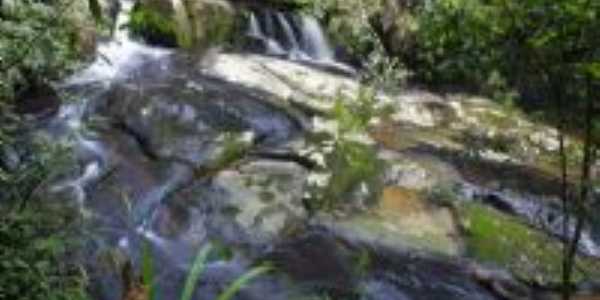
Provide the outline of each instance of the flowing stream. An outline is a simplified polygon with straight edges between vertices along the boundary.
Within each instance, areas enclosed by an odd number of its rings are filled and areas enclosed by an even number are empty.
[[[298,111],[274,102],[277,94],[275,84],[268,90],[241,84],[209,70],[178,51],[147,46],[130,38],[126,25],[133,5],[133,0],[121,0],[121,10],[117,17],[113,39],[99,44],[95,61],[66,80],[59,88],[78,99],[75,103],[63,105],[50,130],[59,139],[69,140],[74,146],[77,163],[73,176],[66,176],[51,187],[50,192],[74,201],[86,218],[90,235],[85,259],[93,284],[92,289],[95,299],[120,300],[122,289],[119,267],[110,268],[112,257],[130,257],[139,268],[144,245],[148,245],[156,267],[156,280],[161,299],[177,299],[198,248],[210,241],[218,241],[233,249],[232,259],[211,261],[200,280],[194,299],[214,299],[229,284],[259,261],[273,261],[280,271],[260,278],[241,291],[236,299],[305,299],[327,291],[338,299],[352,297],[360,290],[362,299],[438,299],[453,300],[498,299],[490,290],[473,279],[474,267],[458,259],[389,249],[378,244],[353,240],[310,220],[302,202],[304,181],[310,171],[296,161],[280,156],[275,160],[272,153],[285,153],[301,139],[305,128],[303,117]],[[333,52],[317,20],[311,17],[266,9],[250,11],[246,35],[264,42],[264,54],[282,56],[289,60],[336,63]],[[221,158],[230,151],[232,143],[250,154],[232,167],[221,170]],[[295,68],[288,60],[259,55],[252,59]],[[370,252],[372,265],[366,270],[355,270],[364,251]],[[242,66],[216,62],[217,67],[228,68],[226,73],[244,75]],[[323,79],[332,76],[343,83],[349,80],[326,74]],[[315,85],[320,89],[323,82],[319,77]],[[263,76],[275,76],[268,68]],[[256,77],[258,83],[269,80]],[[290,236],[287,231],[301,232]]]

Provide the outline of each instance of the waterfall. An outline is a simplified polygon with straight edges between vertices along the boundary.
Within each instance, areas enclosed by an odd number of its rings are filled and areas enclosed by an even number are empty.
[[[259,38],[263,38],[265,37],[261,30],[261,29],[255,14],[251,13],[249,17],[249,22],[248,29],[246,34],[251,37]]]
[[[286,38],[287,45],[289,45],[289,54],[291,58],[296,58],[297,55],[301,54],[301,53],[298,41],[296,37],[290,24],[285,16],[282,12],[276,12],[278,23],[281,27]]]
[[[327,62],[334,62],[334,53],[319,23],[314,17],[303,15],[296,15],[279,11],[263,10],[258,12],[250,11],[246,33],[248,37],[262,41],[266,54],[275,55],[286,55],[289,59],[298,60],[311,60]]]
[[[319,60],[333,60],[334,57],[333,52],[324,34],[320,25],[317,20],[313,17],[309,16],[304,16],[302,19],[302,27],[303,43],[305,51],[308,51],[308,55]]]
[[[131,70],[148,60],[158,59],[167,55],[170,50],[145,45],[131,39],[127,26],[130,19],[130,14],[136,1],[130,0],[121,0],[120,5],[121,9],[116,18],[112,38],[108,41],[99,43],[95,61],[84,69],[76,73],[66,80],[65,85],[70,85],[85,84],[95,82],[104,82],[108,83],[119,77],[127,76]]]

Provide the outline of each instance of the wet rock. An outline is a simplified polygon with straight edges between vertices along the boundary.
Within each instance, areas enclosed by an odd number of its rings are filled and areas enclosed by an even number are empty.
[[[389,186],[396,186],[414,189],[418,190],[423,189],[430,188],[437,184],[437,180],[432,176],[433,174],[419,163],[409,159],[397,152],[386,150],[378,152],[378,156],[388,164],[388,166],[385,170],[384,183]]]
[[[140,86],[123,84],[114,89],[103,109],[119,127],[133,135],[148,154],[156,158],[185,162],[197,168],[204,167],[216,167],[227,151],[236,150],[231,148],[260,144],[272,144],[283,141],[297,133],[300,128],[295,119],[289,116],[281,109],[258,98],[251,89],[245,90],[227,83],[216,80],[210,80],[200,77],[188,80],[167,79],[168,84],[149,84]]]
[[[533,134],[529,136],[530,141],[534,144],[539,146],[546,151],[553,152],[558,151],[560,145],[558,136],[559,134],[557,130],[553,129],[546,129],[546,130],[534,132]]]
[[[327,111],[333,107],[331,99],[339,93],[353,96],[357,94],[360,86],[359,82],[346,76],[338,75],[298,63],[277,58],[254,55],[223,54],[218,56],[212,65],[208,68],[207,72],[226,80],[247,86],[269,91],[284,101],[289,100],[297,95],[302,95],[301,99],[303,104],[317,111]]]
[[[307,285],[327,291],[331,294],[340,297],[352,295],[356,291],[352,290],[356,283],[352,273],[351,264],[352,260],[350,254],[347,249],[334,238],[323,232],[318,231],[307,233],[275,245],[273,250],[269,251],[266,256],[266,259],[271,261],[280,269],[301,285]]]
[[[389,187],[384,190],[381,202],[377,207],[366,213],[339,220],[323,220],[323,224],[335,232],[348,239],[399,250],[414,249],[448,255],[461,255],[463,247],[456,224],[450,211],[445,208],[430,207],[415,191],[396,187]]]
[[[434,189],[441,186],[448,186],[461,181],[460,173],[451,165],[435,157],[426,155],[420,153],[415,155],[408,153],[402,153],[390,150],[381,150],[378,154],[381,159],[386,162],[385,177],[385,184],[389,186],[395,186],[424,191]],[[378,140],[383,136],[377,136]],[[390,143],[390,140],[385,143]]]
[[[470,275],[464,261],[458,260],[454,261],[443,258],[427,255],[412,254],[404,252],[398,252],[383,248],[376,251],[371,255],[371,266],[374,270],[370,278],[385,285],[392,286],[401,291],[400,295],[408,299],[431,300],[443,299],[454,300],[494,300],[498,298],[483,286],[475,282]]]
[[[391,100],[396,110],[392,117],[393,121],[406,123],[424,127],[434,127],[447,124],[453,121],[458,114],[455,110],[455,106],[447,104],[442,98],[433,94],[421,91],[412,91],[402,94]]]
[[[234,170],[226,170],[220,173],[212,180],[214,185],[223,190],[220,200],[221,212],[246,232],[253,243],[264,243],[275,240],[281,236],[287,230],[300,223],[305,219],[307,214],[302,201],[304,182],[307,171],[295,163],[260,160],[245,164]]]

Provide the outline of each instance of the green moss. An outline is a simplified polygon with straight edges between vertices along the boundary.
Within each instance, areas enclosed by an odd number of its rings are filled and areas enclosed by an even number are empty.
[[[460,208],[463,224],[467,232],[467,250],[469,255],[483,262],[494,263],[511,271],[518,277],[525,280],[544,284],[560,282],[562,266],[561,243],[543,233],[530,228],[513,217],[504,215],[490,208],[477,204],[469,204]],[[586,258],[580,258],[579,263],[583,272],[576,273],[574,280],[578,281],[584,278],[584,273],[600,275],[600,261]]]
[[[171,47],[174,47],[178,45],[177,32],[177,27],[174,20],[165,16],[151,8],[141,5],[137,5],[131,15],[130,23],[128,24],[133,34],[142,38],[147,42],[153,44]]]

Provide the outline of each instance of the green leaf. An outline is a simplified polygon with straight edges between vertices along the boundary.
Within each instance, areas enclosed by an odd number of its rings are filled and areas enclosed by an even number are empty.
[[[263,265],[252,269],[235,280],[224,292],[220,294],[217,300],[229,300],[233,298],[241,288],[245,287],[249,282],[255,278],[272,270],[272,267],[269,265]]]
[[[213,248],[210,243],[200,249],[195,259],[191,269],[188,274],[182,295],[180,300],[191,300],[198,280],[205,269],[207,260],[209,255]]]
[[[149,299],[156,300],[156,295],[155,274],[154,263],[151,250],[151,245],[148,241],[144,241],[143,245],[142,254],[142,278],[143,284],[149,288]]]

